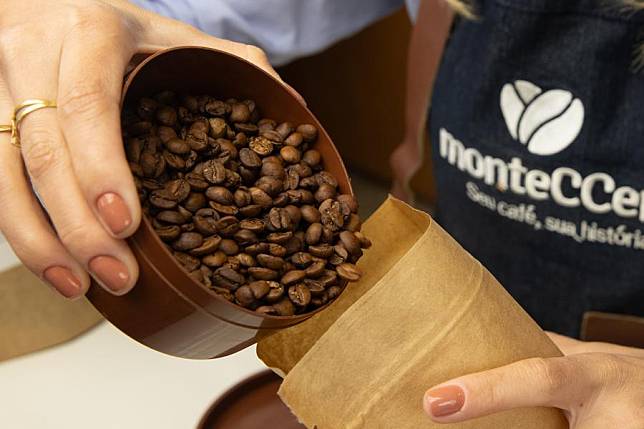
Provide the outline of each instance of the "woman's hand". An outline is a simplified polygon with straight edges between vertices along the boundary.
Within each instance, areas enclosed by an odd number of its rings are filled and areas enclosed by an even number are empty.
[[[576,429],[604,429],[608,428],[631,429],[644,428],[644,354],[642,350],[600,343],[585,343],[555,334],[551,336],[567,356],[543,359],[539,358],[524,360],[499,368],[457,378],[430,389],[424,396],[424,408],[434,421],[441,423],[458,422],[518,407],[547,406],[563,409],[570,423],[570,427]],[[586,350],[612,350],[608,353],[586,351]]]
[[[204,45],[227,51],[251,61],[276,76],[263,52],[255,47],[222,40],[204,34],[192,27],[142,10],[123,0],[104,1],[96,0],[6,0],[0,6],[0,124],[8,124],[15,106],[27,99],[37,98],[56,101],[58,108],[38,110],[28,115],[21,124],[21,150],[9,143],[9,133],[0,133],[0,208],[0,229],[18,256],[30,270],[53,285],[60,293],[69,298],[83,296],[89,285],[88,270],[106,290],[118,295],[126,293],[135,284],[139,270],[133,255],[123,240],[137,229],[141,215],[136,189],[125,157],[120,133],[119,102],[124,71],[135,52],[150,52],[173,45]],[[32,184],[47,209],[47,215],[41,208],[32,190]]]

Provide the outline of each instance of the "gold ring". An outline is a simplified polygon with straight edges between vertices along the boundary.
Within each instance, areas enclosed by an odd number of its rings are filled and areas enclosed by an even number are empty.
[[[17,106],[14,110],[14,114],[12,118],[10,126],[0,126],[0,132],[5,131],[11,131],[11,144],[19,148],[21,147],[20,142],[19,126],[23,119],[29,114],[44,108],[56,108],[56,103],[52,101],[43,99],[28,99]]]

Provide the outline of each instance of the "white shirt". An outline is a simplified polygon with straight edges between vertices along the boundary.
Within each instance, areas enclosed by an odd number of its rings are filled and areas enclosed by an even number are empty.
[[[165,16],[186,22],[211,35],[239,42],[257,45],[265,50],[273,64],[278,65],[286,63],[296,58],[319,52],[337,41],[350,36],[377,20],[393,12],[406,2],[413,18],[420,0],[130,0],[137,5]]]

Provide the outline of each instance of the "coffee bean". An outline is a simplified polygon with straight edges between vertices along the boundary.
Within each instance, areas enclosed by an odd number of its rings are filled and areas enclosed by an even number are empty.
[[[252,137],[249,142],[249,148],[253,151],[260,156],[268,156],[273,150],[273,143],[264,137]]]
[[[273,199],[273,205],[277,207],[283,207],[287,205],[290,201],[290,199],[287,194],[283,193],[281,193]]]
[[[172,247],[180,251],[185,251],[193,249],[199,247],[203,242],[203,238],[201,234],[194,232],[184,232],[172,243]]]
[[[343,246],[350,254],[354,255],[360,252],[361,246],[360,241],[355,234],[349,231],[342,231],[339,235],[340,240]]]
[[[313,297],[318,297],[324,294],[325,293],[325,289],[324,285],[320,282],[316,280],[310,279],[305,279],[304,278],[303,283],[308,289]]]
[[[349,194],[341,194],[336,197],[336,199],[340,204],[345,205],[347,206],[349,211],[352,213],[357,213],[359,208],[359,206],[356,198],[353,196]]]
[[[159,221],[168,224],[180,225],[184,224],[187,220],[182,214],[177,211],[171,210],[165,210],[158,213],[155,218]]]
[[[150,120],[154,118],[154,115],[159,105],[159,103],[153,99],[144,97],[140,99],[138,104],[137,111],[138,116],[143,119]]]
[[[287,254],[287,249],[283,246],[280,245],[276,243],[267,243],[268,247],[268,252],[273,256],[279,257],[282,258],[286,256]]]
[[[310,253],[314,256],[325,259],[330,257],[334,252],[333,246],[331,246],[327,244],[322,244],[314,246],[309,246],[308,249]]]
[[[234,238],[237,243],[242,246],[246,246],[254,244],[258,242],[258,238],[256,234],[252,231],[247,229],[241,229],[234,234]]]
[[[304,252],[295,252],[291,257],[291,262],[297,267],[301,269],[303,269],[310,265],[313,261],[311,254]]]
[[[149,133],[152,128],[152,123],[148,121],[139,121],[128,125],[127,130],[128,134],[132,136],[136,136],[143,135]]]
[[[210,185],[210,182],[206,181],[202,174],[193,172],[188,174],[184,177],[188,182],[193,190],[202,191],[206,190]]]
[[[238,244],[234,240],[228,239],[224,239],[220,242],[219,247],[219,249],[227,255],[229,256],[237,254],[239,252],[239,248]]]
[[[318,296],[312,296],[311,302],[310,304],[314,307],[320,307],[328,303],[329,301],[328,293],[325,290],[323,293]]]
[[[279,232],[271,233],[266,236],[267,241],[271,243],[284,244],[289,240],[290,240],[293,235],[294,234],[290,231],[285,231],[287,232]]]
[[[257,216],[261,213],[262,209],[262,206],[256,204],[252,204],[240,208],[239,210],[239,214],[244,217],[248,218],[249,217],[253,217]]]
[[[347,249],[342,245],[344,244],[339,243],[334,246],[334,253],[342,259],[343,261],[348,259],[349,255],[349,253]]]
[[[337,274],[342,278],[349,281],[356,281],[360,279],[361,275],[361,271],[354,265],[350,263],[344,263],[337,266],[336,269]]]
[[[272,199],[266,192],[259,188],[254,187],[249,189],[253,203],[258,205],[264,208],[269,208],[272,204]]]
[[[204,110],[210,115],[218,117],[222,117],[228,115],[232,110],[230,105],[219,100],[213,99],[205,103]]]
[[[204,239],[201,245],[190,250],[190,254],[197,256],[201,256],[211,254],[216,251],[222,241],[221,237],[215,235]]]
[[[210,209],[199,209],[193,218],[193,220],[196,230],[205,235],[211,235],[217,233],[219,229],[218,226],[219,216],[214,210]],[[205,210],[209,210],[211,212],[206,212]]]
[[[259,255],[257,254],[268,252],[269,247],[269,243],[263,242],[259,243],[256,243],[245,247],[245,251],[250,254],[253,255]]]
[[[188,144],[189,148],[197,152],[201,152],[205,150],[209,147],[208,136],[206,131],[191,131],[186,137],[186,143]]]
[[[255,299],[261,299],[265,297],[269,293],[270,289],[268,282],[263,280],[260,280],[249,283],[249,288],[250,288]]]
[[[280,149],[280,155],[285,162],[289,164],[293,164],[299,162],[301,158],[301,154],[299,150],[292,146],[285,146]]]
[[[242,123],[250,121],[250,111],[247,105],[243,103],[234,103],[231,107],[231,112],[229,118],[232,122],[240,122]]]
[[[277,271],[268,268],[262,267],[248,267],[248,272],[254,279],[261,280],[273,280],[277,279],[279,275]]]
[[[303,205],[300,209],[301,214],[303,219],[307,222],[311,224],[313,223],[317,223],[321,222],[321,215],[319,211],[316,207],[309,205]]]
[[[258,168],[262,166],[262,161],[258,154],[250,149],[246,148],[242,148],[239,152],[239,156],[241,163],[245,166],[249,168]]]
[[[183,206],[188,210],[192,212],[195,212],[200,209],[206,207],[206,199],[203,194],[199,193],[190,193],[187,199],[183,202]]]
[[[244,276],[238,272],[228,267],[224,266],[216,270],[215,273],[236,284],[241,284],[245,282]]]
[[[199,259],[189,255],[185,253],[174,251],[173,255],[182,266],[188,271],[193,271],[200,267],[201,262]]]
[[[295,314],[295,308],[292,302],[287,298],[285,298],[273,304],[273,307],[277,313],[281,316],[291,316]]]
[[[252,306],[255,301],[255,298],[251,289],[247,284],[238,288],[235,292],[235,296],[236,302],[240,305],[244,307],[248,307]]]
[[[372,242],[365,235],[358,231],[359,232],[354,232],[355,237],[359,240],[361,248],[366,249],[370,248],[372,246]]]
[[[149,201],[152,206],[162,209],[171,209],[177,206],[178,202],[174,199],[169,197],[164,190],[158,190],[153,192],[150,196]]]
[[[283,180],[286,176],[286,174],[283,167],[280,163],[276,162],[266,162],[266,158],[262,164],[260,173],[263,177],[266,176],[274,177],[279,180]]]
[[[305,240],[308,245],[314,245],[318,244],[321,238],[322,230],[322,225],[319,223],[312,223],[307,229],[306,233]]]
[[[317,202],[322,202],[328,199],[333,199],[336,195],[336,190],[337,189],[326,183],[322,183],[318,188],[314,195]]]
[[[227,259],[227,255],[222,251],[218,251],[212,254],[202,258],[202,262],[206,265],[210,267],[219,267],[223,266]]]
[[[178,155],[184,155],[189,153],[191,149],[190,145],[183,140],[176,138],[172,138],[174,139],[169,140],[166,144],[167,149],[171,152]]]
[[[320,282],[327,288],[332,285],[336,284],[338,280],[338,276],[336,272],[332,270],[325,270],[323,274],[321,276],[316,279]]]
[[[157,109],[156,114],[156,118],[158,122],[164,125],[171,127],[175,126],[177,122],[177,113],[175,109],[168,106],[164,106]]]
[[[354,214],[350,214],[348,218],[343,227],[347,230],[355,233],[360,231],[362,224],[360,219],[358,215]]]
[[[236,216],[239,210],[236,206],[232,205],[229,205],[221,204],[217,202],[213,201],[209,201],[209,206],[215,210],[223,216]]]
[[[238,259],[240,264],[245,267],[253,267],[257,265],[257,264],[254,258],[250,254],[246,253],[241,253],[237,255],[237,259]]]
[[[306,307],[310,303],[311,299],[311,293],[306,285],[302,283],[297,284],[289,287],[288,292],[289,299],[298,307]]]
[[[276,121],[273,120],[268,118],[263,118],[258,121],[258,126],[262,131],[265,130],[274,130],[277,125]]]
[[[175,225],[168,226],[159,228],[155,228],[155,231],[161,240],[168,242],[173,241],[178,238],[181,232],[180,227]]]
[[[144,152],[141,156],[141,160],[140,165],[143,175],[147,177],[157,178],[161,176],[165,170],[166,164],[165,160],[161,154],[157,153]]]
[[[288,122],[284,122],[280,124],[274,129],[281,135],[282,139],[286,139],[294,130],[295,129],[292,123]]]
[[[307,277],[314,278],[321,276],[324,272],[326,265],[326,263],[321,261],[317,261],[315,262],[314,262],[305,269],[305,273]]]
[[[338,183],[335,177],[330,173],[326,171],[321,171],[315,175],[316,179],[317,180],[319,185],[326,184],[328,184],[334,187],[338,187]]]
[[[205,194],[207,198],[218,203],[225,205],[231,205],[234,201],[234,197],[232,192],[226,188],[222,186],[212,186],[206,189]]]
[[[321,157],[320,153],[316,150],[309,150],[303,153],[302,160],[312,167],[315,167],[319,165],[321,161]]]
[[[273,256],[268,254],[257,254],[257,262],[264,267],[269,268],[273,270],[280,270],[283,268],[285,261],[280,257]]]
[[[219,184],[223,183],[226,178],[226,170],[224,164],[217,160],[211,160],[205,162],[202,172],[203,177],[209,182],[213,184]]]
[[[294,132],[288,136],[284,141],[284,144],[289,146],[298,147],[302,144],[303,140],[303,137],[301,133],[297,132]]]
[[[180,202],[187,198],[189,195],[191,190],[190,185],[187,180],[183,179],[177,179],[169,182],[165,185],[164,189],[166,197],[174,200]]]
[[[280,133],[274,130],[263,130],[260,135],[263,139],[264,138],[273,143],[279,144],[283,142],[283,138]]]
[[[288,285],[298,282],[305,278],[306,275],[304,271],[300,270],[292,270],[284,274],[281,279],[281,283]]]
[[[251,231],[255,233],[261,233],[265,228],[265,224],[263,220],[259,219],[249,218],[251,219],[245,219],[240,222],[240,226],[242,229],[246,229]]]
[[[266,306],[261,306],[256,309],[255,312],[260,314],[267,315],[278,315],[278,313],[276,309],[272,306],[268,306],[264,305]]]
[[[225,137],[227,134],[228,126],[225,120],[221,118],[215,117],[217,118],[212,118],[208,120],[210,128],[209,135],[215,139]]]
[[[308,124],[301,124],[296,129],[298,133],[300,133],[306,142],[312,142],[316,140],[318,135],[318,131],[316,127],[312,125]]]
[[[337,231],[344,225],[344,221],[341,208],[340,203],[331,199],[327,199],[320,204],[319,210],[321,214],[321,223],[326,227],[333,231]]]

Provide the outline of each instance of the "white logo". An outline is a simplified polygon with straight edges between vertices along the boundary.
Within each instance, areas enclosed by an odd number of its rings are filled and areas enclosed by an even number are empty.
[[[508,129],[512,137],[527,147],[531,153],[539,155],[552,155],[565,149],[576,139],[582,127],[584,118],[584,107],[582,102],[568,91],[559,89],[555,89],[544,92],[537,86],[530,82],[522,80],[518,80],[513,83],[505,84],[501,92],[500,101],[501,109]]]

